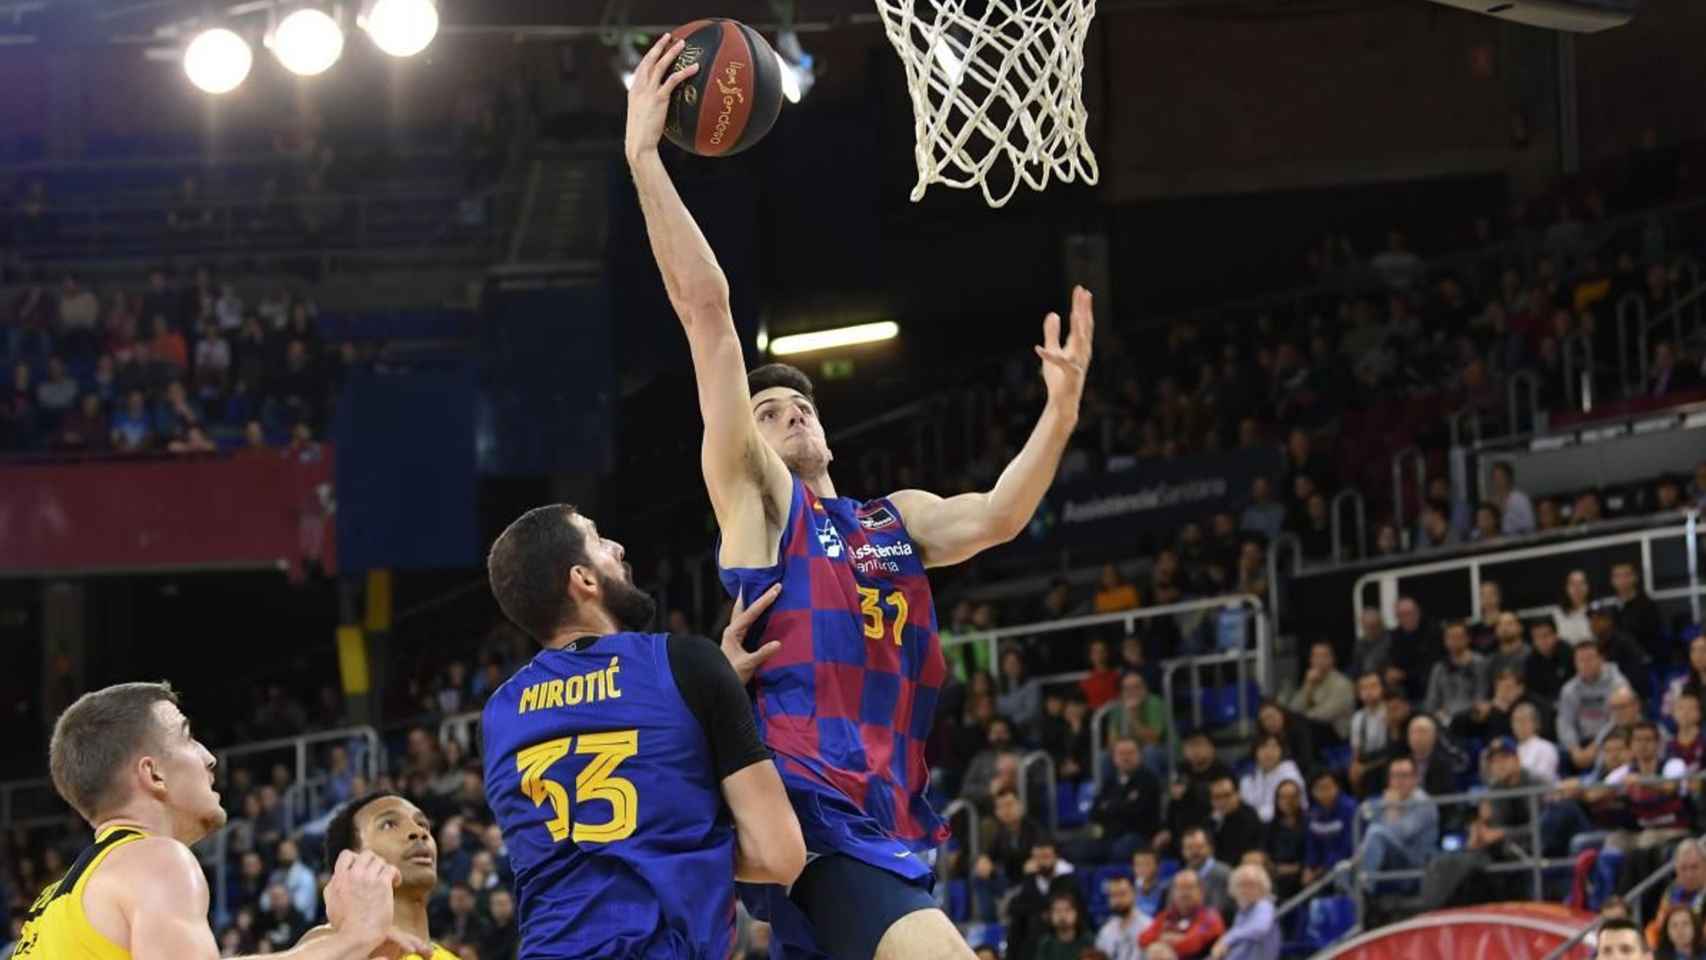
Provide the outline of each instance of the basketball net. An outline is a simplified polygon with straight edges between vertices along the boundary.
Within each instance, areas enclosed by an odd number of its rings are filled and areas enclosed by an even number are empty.
[[[1087,117],[1082,96],[1083,48],[1096,0],[875,0],[889,39],[904,63],[915,118],[917,181],[910,198],[918,202],[933,182],[960,189],[980,188],[991,207],[1003,207],[1022,183],[1040,191],[1053,179],[1096,184],[1100,172],[1086,138]]]

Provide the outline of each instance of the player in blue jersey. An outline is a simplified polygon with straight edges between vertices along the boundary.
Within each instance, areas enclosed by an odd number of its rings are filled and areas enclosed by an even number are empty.
[[[736,597],[782,586],[761,635],[781,648],[756,672],[755,707],[764,741],[773,750],[813,858],[792,889],[742,890],[743,901],[775,927],[772,956],[842,960],[972,958],[969,947],[931,897],[929,858],[946,831],[925,797],[929,775],[923,752],[945,670],[925,568],[961,562],[1023,531],[1049,487],[1076,423],[1094,335],[1091,294],[1075,289],[1069,333],[1063,343],[1060,317],[1049,314],[1038,349],[1048,402],[1027,443],[989,491],[944,498],[922,490],[903,490],[869,502],[840,497],[828,473],[831,454],[806,375],[779,363],[747,373],[729,302],[729,287],[714,254],[676,192],[658,151],[671,90],[678,83],[667,35],[641,60],[630,92],[625,150],[664,285],[688,337],[704,424],[701,468],[721,533],[718,559],[723,585]]]
[[[522,960],[726,960],[734,942],[735,880],[791,885],[804,864],[805,852],[800,830],[768,751],[758,739],[739,669],[750,672],[772,650],[729,658],[707,639],[641,632],[655,614],[655,601],[634,585],[620,544],[600,535],[594,523],[565,504],[532,509],[509,526],[494,543],[487,562],[492,590],[505,615],[537,640],[544,649],[492,694],[481,717],[486,795],[503,832],[516,877]],[[738,647],[746,630],[775,597],[759,597],[731,623],[724,642]]]

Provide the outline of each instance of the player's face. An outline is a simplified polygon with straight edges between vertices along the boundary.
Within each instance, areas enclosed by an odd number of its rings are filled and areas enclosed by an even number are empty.
[[[623,631],[643,630],[652,620],[656,612],[656,601],[634,585],[631,566],[625,561],[625,550],[619,542],[602,536],[594,522],[577,514],[572,521],[581,527],[587,553],[599,585],[598,600]]]
[[[413,804],[400,797],[384,797],[369,804],[358,813],[354,826],[364,850],[370,850],[402,873],[402,887],[416,889],[431,889],[437,883],[437,848],[428,817]]]
[[[189,721],[176,704],[162,700],[154,705],[153,711],[159,727],[158,742],[149,752],[156,762],[156,776],[163,784],[166,805],[174,813],[183,834],[194,834],[196,840],[220,827],[226,822],[226,815],[214,786],[214,768],[217,760],[193,735]]]
[[[792,388],[778,386],[763,390],[752,398],[753,411],[758,430],[765,441],[781,458],[790,471],[802,477],[817,476],[825,471],[832,457],[823,428],[812,401]]]
[[[1638,931],[1620,929],[1601,933],[1598,940],[1596,956],[1598,960],[1635,960],[1651,956],[1642,937]]]

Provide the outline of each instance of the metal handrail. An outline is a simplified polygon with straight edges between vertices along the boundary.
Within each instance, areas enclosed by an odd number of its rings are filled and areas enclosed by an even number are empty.
[[[1352,505],[1356,528],[1356,555],[1361,556],[1367,549],[1366,528],[1366,502],[1359,488],[1347,487],[1335,495],[1330,505],[1333,537],[1332,556],[1335,564],[1343,561],[1342,511],[1340,506],[1347,501]]]
[[[1522,408],[1519,402],[1519,387],[1525,387],[1528,401],[1528,421],[1531,431],[1538,431],[1540,410],[1539,397],[1539,378],[1533,371],[1521,370],[1507,377],[1507,411],[1508,417],[1507,436],[1519,435],[1523,432],[1520,427]]]
[[[1335,882],[1345,874],[1354,872],[1360,860],[1360,851],[1355,851],[1351,857],[1334,865],[1325,873],[1276,908],[1274,919],[1276,923],[1297,908],[1309,902],[1324,889]]]
[[[1516,862],[1490,864],[1482,869],[1490,873],[1531,872],[1535,900],[1542,899],[1544,871],[1574,865],[1574,858],[1544,858],[1539,831],[1541,820],[1540,800],[1557,792],[1558,784],[1550,783],[1526,787],[1489,789],[1436,796],[1423,794],[1421,799],[1438,810],[1444,806],[1504,799],[1526,799],[1529,807],[1529,821],[1525,828],[1516,828],[1530,835],[1534,845],[1531,851],[1524,851]],[[1359,802],[1353,822],[1353,855],[1349,863],[1353,875],[1353,893],[1359,924],[1364,920],[1365,883],[1372,881],[1423,878],[1426,866],[1397,870],[1363,871],[1360,866],[1367,838],[1364,834],[1364,821],[1373,820],[1378,797]],[[1639,785],[1665,785],[1706,780],[1706,770],[1678,778],[1631,776],[1617,784],[1618,789]]]
[[[1426,498],[1426,457],[1420,447],[1412,445],[1404,448],[1393,454],[1391,462],[1393,509],[1393,522],[1400,531],[1405,530],[1407,523],[1404,506],[1403,487],[1403,468],[1405,463],[1413,461],[1418,498]]]
[[[1669,879],[1675,868],[1674,857],[1667,860],[1623,895],[1631,910],[1631,915],[1639,924],[1640,905],[1649,890],[1658,884]],[[1579,931],[1546,955],[1542,960],[1562,960],[1570,950],[1600,928],[1605,921],[1604,917],[1596,917]],[[1697,839],[1706,840],[1706,835]]]
[[[1258,616],[1258,649],[1171,659],[1162,662],[1164,698],[1170,704],[1175,703],[1173,676],[1177,670],[1191,669],[1193,695],[1191,701],[1193,728],[1200,729],[1203,725],[1200,685],[1197,681],[1200,668],[1234,664],[1236,668],[1236,684],[1241,732],[1247,737],[1252,731],[1255,712],[1248,700],[1246,662],[1255,658],[1260,665],[1266,641],[1265,621]],[[1168,757],[1177,757],[1179,749],[1178,723],[1169,723],[1168,730]],[[1260,689],[1268,689],[1268,684],[1264,678],[1257,682]]]
[[[1056,767],[1053,757],[1045,751],[1039,750],[1027,754],[1021,759],[1019,770],[1020,795],[1022,806],[1029,808],[1029,785],[1031,767],[1040,765],[1043,769],[1044,779],[1047,789],[1045,803],[1050,833],[1057,834],[1059,829],[1059,817]]]
[[[1618,342],[1620,383],[1624,395],[1628,396],[1635,392],[1634,388],[1645,380],[1645,361],[1637,357],[1635,364],[1631,365],[1629,323],[1632,318],[1638,325],[1636,352],[1640,353],[1645,342],[1646,318],[1646,299],[1640,291],[1630,291],[1618,299],[1615,308],[1615,322]],[[1631,380],[1632,367],[1637,367],[1642,371],[1638,380]]]
[[[383,747],[378,733],[372,726],[355,726],[333,730],[244,744],[226,748],[215,753],[220,766],[228,766],[232,758],[291,748],[295,753],[295,781],[307,780],[308,773],[308,746],[316,744],[338,742],[359,738],[367,744],[368,749],[362,759],[366,768],[365,775],[371,783],[381,770]]]
[[[1560,347],[1567,400],[1573,410],[1580,412],[1591,411],[1595,400],[1593,393],[1593,377],[1595,370],[1595,361],[1592,340],[1583,333],[1564,337]],[[1581,357],[1579,368],[1575,358],[1579,349]]]
[[[967,853],[966,860],[968,877],[974,869],[981,855],[981,817],[975,805],[964,799],[956,799],[945,806],[940,813],[943,823],[950,823],[956,815],[964,814],[968,822],[965,847]],[[977,898],[974,894],[968,897],[972,919],[976,920],[981,919],[978,914]],[[938,856],[936,865],[939,880],[946,871],[947,858]]]
[[[1229,605],[1247,603],[1260,612],[1260,600],[1248,594],[1227,594],[1221,596],[1102,614],[1092,614],[1047,621],[1041,621],[984,631],[971,631],[943,637],[941,642],[944,649],[971,643],[985,643],[988,647],[988,662],[992,675],[998,672],[1000,641],[1012,637],[1027,637],[1118,623],[1123,623],[1127,632],[1132,632],[1138,621],[1223,608]]]
[[[480,735],[481,711],[468,711],[446,717],[439,725],[438,740],[441,745],[455,739],[468,756],[480,756]]]
[[[1277,634],[1280,624],[1280,603],[1281,597],[1279,585],[1280,580],[1279,559],[1281,554],[1289,549],[1292,561],[1290,575],[1295,576],[1301,572],[1303,564],[1301,540],[1297,535],[1290,533],[1282,533],[1269,547],[1267,555],[1268,597],[1268,614],[1272,619],[1273,626]]]
[[[1482,440],[1482,433],[1480,411],[1471,404],[1467,404],[1447,416],[1450,449],[1457,449],[1463,446],[1462,439],[1465,434],[1471,436],[1473,444],[1478,445]],[[1460,422],[1466,422],[1468,426],[1467,431],[1460,429]]]
[[[1696,620],[1700,617],[1701,592],[1698,555],[1699,509],[1691,509],[1681,514],[1682,524],[1677,526],[1649,527],[1633,531],[1579,539],[1574,538],[1542,545],[1490,550],[1450,559],[1388,568],[1364,574],[1355,581],[1351,590],[1353,625],[1359,621],[1365,587],[1379,580],[1397,580],[1434,573],[1469,570],[1471,578],[1469,609],[1473,609],[1478,601],[1478,582],[1481,568],[1486,565],[1576,552],[1586,549],[1630,543],[1648,544],[1656,540],[1681,537],[1695,546],[1689,550],[1689,581],[1688,586],[1658,589],[1653,586],[1651,563],[1642,564],[1643,585],[1648,596],[1655,600],[1670,599],[1689,599]],[[1643,557],[1650,556],[1649,547],[1643,550]]]
[[[1099,795],[1104,781],[1103,770],[1103,759],[1107,752],[1110,735],[1105,730],[1108,718],[1114,716],[1123,704],[1122,698],[1117,697],[1095,710],[1090,719],[1092,780],[1094,792]]]

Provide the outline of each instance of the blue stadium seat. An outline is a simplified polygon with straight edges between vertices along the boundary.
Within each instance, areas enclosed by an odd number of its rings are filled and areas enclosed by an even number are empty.
[[[1308,904],[1308,917],[1305,923],[1303,940],[1310,952],[1321,950],[1341,938],[1356,923],[1356,905],[1349,896],[1321,896]]]
[[[950,919],[956,923],[966,923],[970,917],[970,897],[967,881],[961,877],[948,881],[946,893],[947,901],[944,908]]]
[[[1087,779],[1078,783],[1067,782],[1057,784],[1055,801],[1058,826],[1063,829],[1074,829],[1088,823],[1088,816],[1094,802],[1094,782]]]
[[[1341,745],[1326,748],[1322,753],[1328,768],[1337,771],[1348,770],[1352,757],[1352,751],[1350,745]]]

